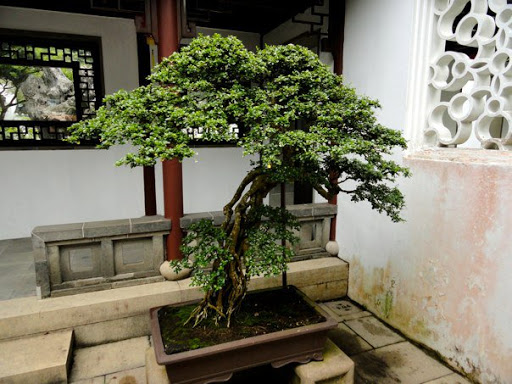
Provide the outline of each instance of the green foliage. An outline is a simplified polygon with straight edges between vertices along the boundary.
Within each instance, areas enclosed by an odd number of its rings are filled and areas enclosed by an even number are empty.
[[[220,227],[215,227],[211,221],[207,220],[203,220],[193,224],[189,227],[187,235],[183,240],[183,244],[181,248],[184,258],[178,261],[172,261],[171,264],[177,273],[183,268],[194,268],[195,272],[192,281],[193,285],[202,287],[206,291],[210,289],[217,291],[223,287],[227,279],[227,275],[226,268],[232,258],[227,246],[228,239],[225,232]],[[207,270],[216,262],[217,268],[211,271]]]
[[[280,246],[280,239],[293,242],[293,224],[287,214],[262,206],[263,199],[272,187],[282,182],[302,182],[310,184],[327,199],[341,192],[349,194],[353,201],[368,201],[374,209],[387,214],[394,221],[401,221],[399,213],[404,204],[403,196],[394,184],[399,177],[408,176],[410,172],[388,158],[394,150],[406,148],[406,143],[400,133],[380,125],[374,114],[379,102],[358,94],[321,63],[317,55],[305,48],[297,45],[268,46],[254,53],[247,50],[237,38],[214,35],[198,37],[180,51],[163,60],[150,77],[150,85],[128,92],[123,90],[106,97],[95,118],[71,126],[71,141],[76,142],[84,138],[100,137],[102,149],[118,144],[130,143],[137,149],[116,163],[134,166],[151,165],[160,160],[192,157],[194,153],[190,146],[190,132],[208,142],[231,141],[243,149],[245,155],[256,155],[260,158],[224,210],[227,219],[221,228],[215,228],[211,222],[202,222],[191,227],[185,241],[183,252],[187,257],[184,261],[173,263],[177,269],[187,266],[195,268],[194,283],[207,291],[218,292],[227,284],[232,261],[241,258],[248,278],[256,274],[272,275],[282,271],[291,251]],[[234,126],[247,132],[240,139],[233,132]],[[204,272],[208,266],[214,266],[211,273]]]
[[[288,245],[297,243],[298,239],[294,231],[299,231],[299,225],[295,217],[287,211],[267,206],[260,206],[250,211],[241,240],[244,244],[245,248],[242,262],[246,269],[245,276],[249,279],[253,276],[262,275],[266,277],[279,274],[286,270],[286,264],[294,254],[290,247],[281,245],[281,241],[285,240]],[[190,268],[195,271],[192,277],[192,285],[201,287],[206,291],[210,290],[217,291],[222,289],[229,277],[228,266],[233,257],[229,250],[231,240],[226,236],[226,232],[219,227],[215,227],[212,221],[204,219],[189,227],[181,249],[184,259],[171,261],[171,265],[177,274],[184,268]],[[216,268],[211,268],[215,264]]]
[[[251,210],[248,216],[247,231],[246,237],[247,249],[244,254],[244,263],[246,267],[246,274],[248,277],[262,275],[266,277],[280,274],[287,269],[287,263],[293,255],[293,250],[288,246],[295,244],[299,240],[294,231],[298,231],[300,227],[295,217],[287,211],[281,209],[263,205]],[[285,246],[280,242],[285,241]]]

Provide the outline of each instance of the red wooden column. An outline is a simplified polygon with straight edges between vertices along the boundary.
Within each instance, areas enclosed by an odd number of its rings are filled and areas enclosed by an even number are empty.
[[[163,171],[164,216],[172,220],[172,228],[167,240],[166,246],[168,259],[181,259],[182,255],[179,249],[182,239],[182,232],[180,226],[180,218],[183,217],[183,193],[182,164],[176,159],[163,161]],[[159,60],[170,55],[179,49],[178,22],[178,9],[176,0],[158,0],[158,42]]]
[[[331,45],[334,62],[334,74],[341,75],[343,71],[343,49],[344,37],[345,15],[345,0],[340,0],[338,1],[331,1],[329,4],[329,38]],[[331,219],[330,234],[329,239],[333,241],[336,239],[336,225],[337,217],[336,215]],[[331,200],[327,201],[331,204],[337,205],[337,196],[335,196]],[[335,183],[339,175],[331,175],[331,182]]]

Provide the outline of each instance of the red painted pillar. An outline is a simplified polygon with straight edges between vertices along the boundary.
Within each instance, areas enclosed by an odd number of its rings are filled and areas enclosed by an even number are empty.
[[[344,36],[345,14],[345,0],[339,1],[331,1],[329,4],[329,39],[331,40],[331,44],[334,62],[334,74],[341,75],[343,71],[343,50]],[[331,220],[329,240],[336,240],[336,228],[337,216],[334,216]],[[329,202],[330,204],[337,205],[337,196],[334,196]],[[337,182],[338,175],[330,175],[332,179],[331,182],[333,183]]]
[[[179,249],[182,239],[182,232],[180,226],[180,218],[183,217],[183,195],[182,164],[176,159],[164,161],[162,165],[163,171],[164,216],[172,220],[172,228],[167,240],[167,259],[180,259],[182,255]],[[170,55],[179,49],[178,22],[178,9],[176,0],[158,0],[158,42],[159,60]]]

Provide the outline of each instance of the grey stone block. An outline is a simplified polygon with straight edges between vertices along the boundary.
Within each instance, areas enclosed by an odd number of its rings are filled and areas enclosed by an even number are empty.
[[[133,279],[116,282],[112,282],[112,288],[119,288],[132,286],[161,282],[165,281],[165,278],[162,276],[152,276],[150,277],[137,279]]]
[[[38,296],[42,298],[48,297],[50,294],[50,275],[47,261],[36,261],[34,265],[35,266],[36,280],[36,291],[38,292]]]
[[[313,204],[313,216],[333,216],[337,214],[337,209],[338,209],[337,205],[335,205],[327,203],[316,203],[318,204]]]
[[[210,211],[212,212],[208,212],[213,216],[213,221],[215,226],[221,226],[224,221],[225,217],[223,212],[221,211]]]
[[[124,280],[131,279],[135,278],[135,273],[131,272],[130,273],[118,274],[114,276],[111,278],[110,279],[111,282],[120,281]]]
[[[160,266],[165,258],[165,236],[153,236],[152,241],[152,270],[159,271]]]
[[[130,233],[130,223],[129,219],[122,219],[120,220],[101,221],[95,222],[89,222],[84,224],[84,237],[89,238],[97,238],[120,235],[125,235]]]
[[[138,272],[134,272],[115,275],[115,276],[109,279],[110,282],[114,283],[114,282],[130,280],[131,279],[138,279],[156,276],[160,276],[160,275],[159,271],[140,271]]]
[[[103,239],[101,242],[102,257],[101,258],[101,272],[102,276],[107,277],[111,277],[115,275],[114,258],[114,254],[113,241],[110,239]]]
[[[170,231],[171,227],[171,220],[159,215],[153,216],[145,216],[138,218],[130,219],[131,223],[131,233],[135,234],[138,233],[159,232]]]
[[[56,284],[62,283],[62,276],[60,268],[60,261],[59,246],[48,246],[48,257],[50,272],[50,278],[52,286]]]
[[[33,233],[32,235],[32,239],[33,257],[35,261],[44,261],[47,259],[46,254],[46,249],[44,240],[38,235]]]
[[[214,219],[213,215],[209,212],[201,212],[203,213],[198,213],[188,214],[184,215],[180,220],[180,226],[182,229],[186,229],[192,224],[198,222],[203,219],[207,219],[214,220]]]
[[[321,244],[324,249],[329,240],[330,236],[330,228],[331,218],[330,218],[327,217],[323,219],[322,224],[322,235]]]
[[[77,288],[90,287],[88,286],[103,284],[109,282],[103,277],[93,277],[95,278],[82,279],[64,282],[60,284],[58,284],[52,285],[52,289],[55,290],[69,289],[73,288]]]
[[[32,233],[40,238],[45,242],[53,242],[58,241],[71,240],[83,238],[83,231],[84,223],[73,223],[71,224],[66,224],[43,226],[39,226],[33,229]]]
[[[111,283],[104,283],[106,284],[91,285],[91,286],[75,288],[65,289],[53,290],[51,293],[51,297],[58,297],[77,294],[81,293],[94,292],[104,290],[111,289],[112,287]]]
[[[151,237],[142,237],[140,238],[135,238],[124,240],[118,240],[114,241],[114,258],[115,274],[122,274],[144,270],[149,270],[153,269],[153,243]]]
[[[67,281],[97,277],[100,277],[102,272],[101,265],[102,255],[100,242],[93,242],[91,243],[80,244],[72,245],[74,244],[59,247],[60,253],[60,265],[62,280]]]
[[[314,204],[299,204],[297,205],[288,205],[287,204],[286,209],[296,217],[299,218],[308,217],[312,217],[313,215],[313,210]]]

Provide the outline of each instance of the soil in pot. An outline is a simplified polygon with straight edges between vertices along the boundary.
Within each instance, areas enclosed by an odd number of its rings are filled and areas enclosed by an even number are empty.
[[[193,320],[184,325],[195,305],[176,307],[170,306],[162,308],[158,313],[160,327],[165,353],[170,354],[192,350],[278,331],[324,322],[325,318],[317,313],[308,303],[293,290],[283,289],[278,289],[248,294],[239,311],[233,319],[229,329],[221,325],[217,326],[213,321],[206,320],[193,328]]]

